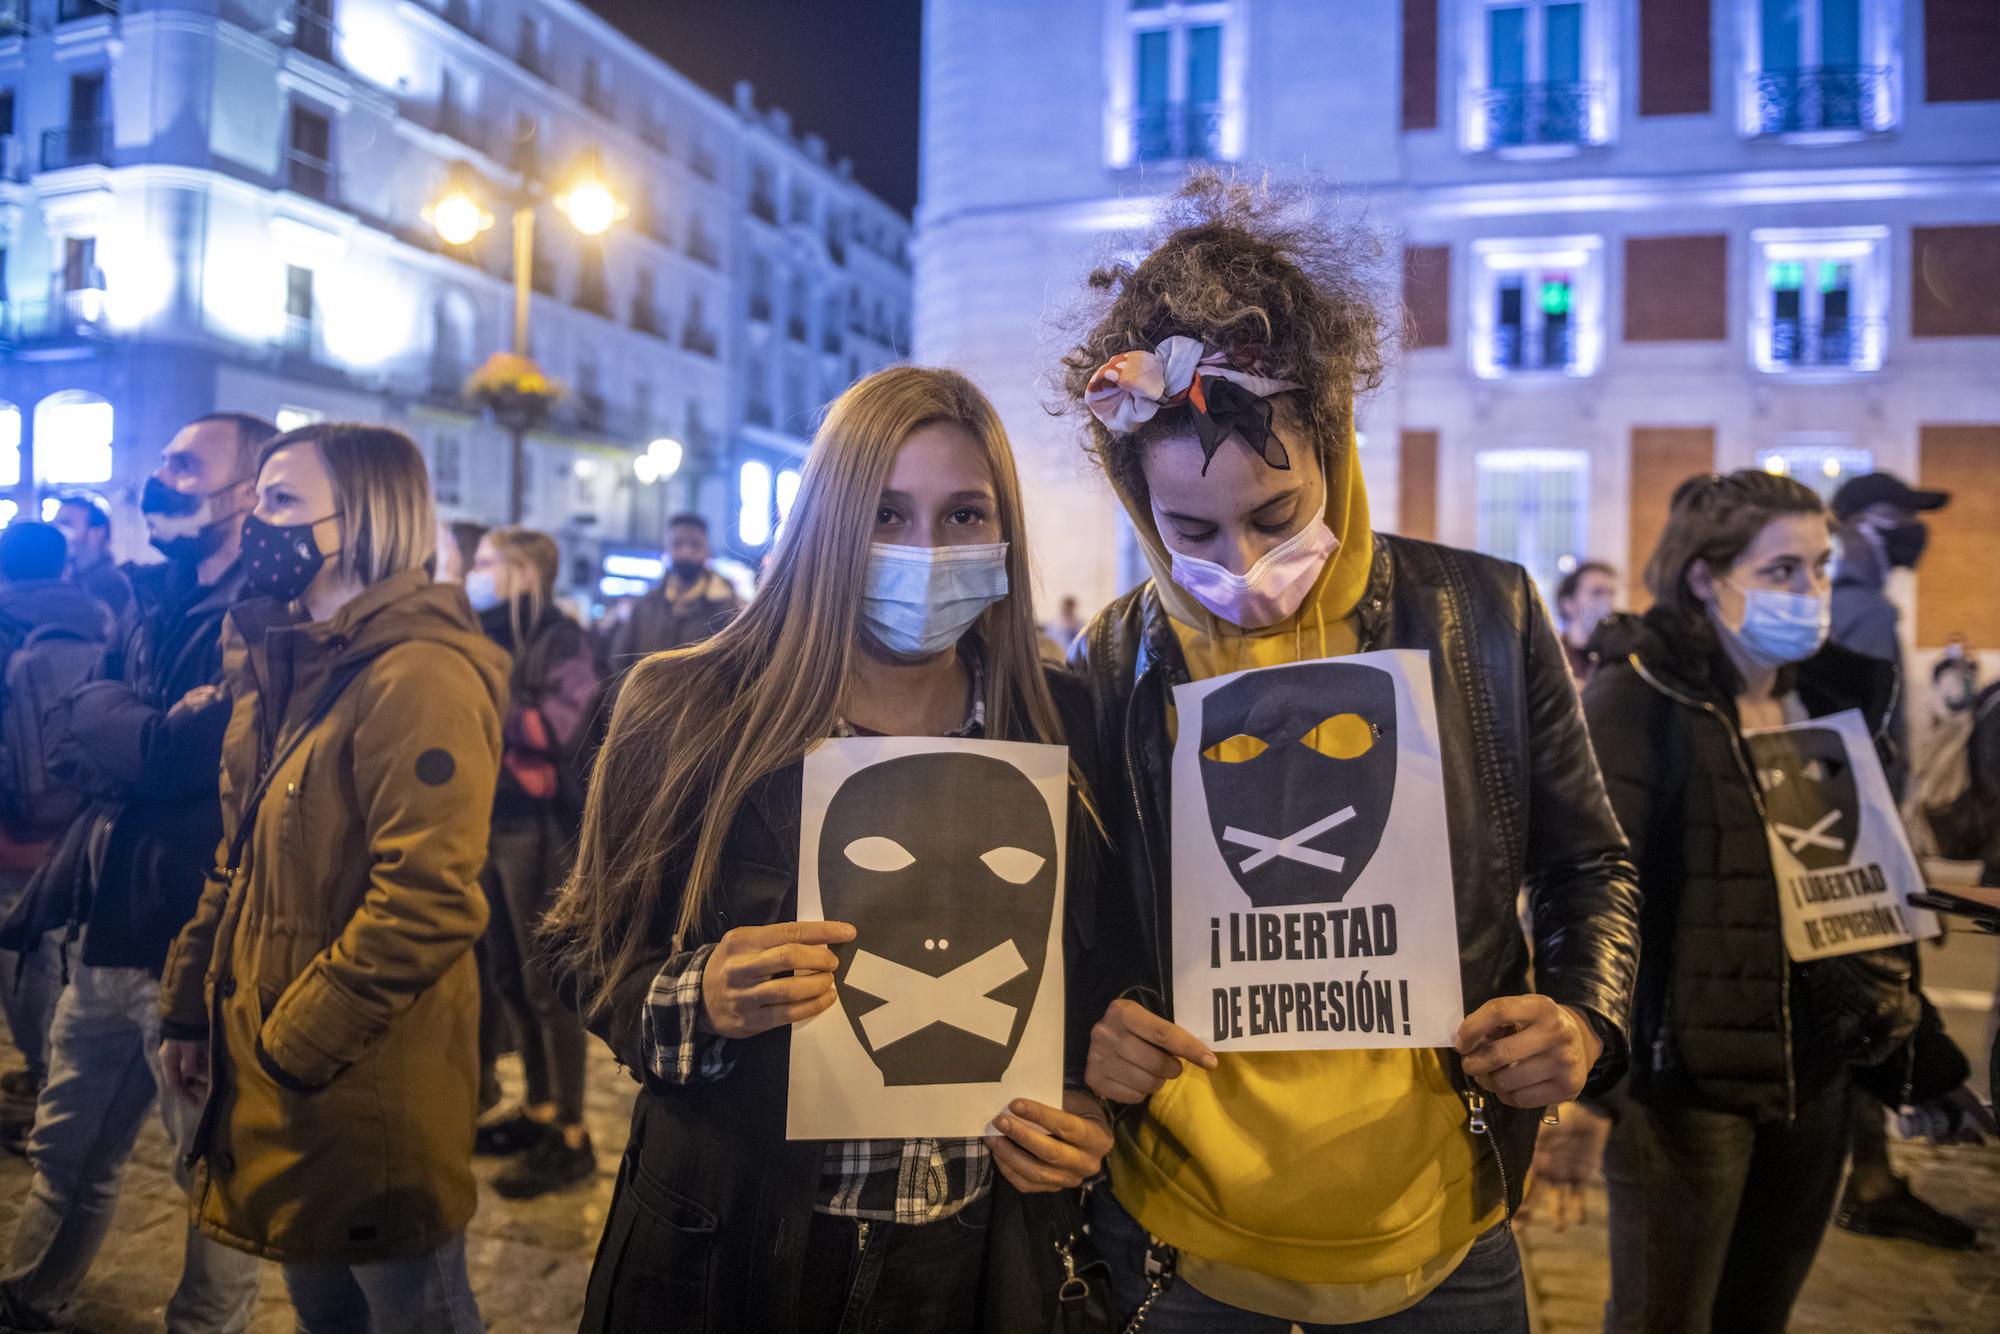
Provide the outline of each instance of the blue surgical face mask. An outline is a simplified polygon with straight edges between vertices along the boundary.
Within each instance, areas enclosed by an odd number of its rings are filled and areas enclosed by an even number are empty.
[[[501,603],[502,599],[497,590],[493,573],[476,569],[467,573],[464,580],[464,589],[474,611],[483,612]]]
[[[1745,589],[1725,579],[1743,595],[1745,608],[1742,627],[1731,629],[1711,607],[1711,613],[1717,624],[1732,639],[1752,662],[1773,669],[1812,657],[1827,640],[1831,623],[1831,608],[1828,598],[1761,588]]]
[[[954,645],[986,609],[1009,594],[1005,543],[941,547],[910,547],[878,543],[871,545],[862,610],[863,623],[871,637],[891,652],[910,657],[930,657]]]

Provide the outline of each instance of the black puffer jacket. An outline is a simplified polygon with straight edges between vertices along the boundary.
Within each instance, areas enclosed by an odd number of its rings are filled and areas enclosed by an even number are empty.
[[[1637,960],[1639,897],[1633,868],[1601,783],[1562,648],[1535,589],[1521,567],[1448,547],[1378,534],[1368,588],[1356,613],[1359,650],[1416,649],[1431,654],[1443,763],[1465,1005],[1469,1012],[1492,998],[1528,991],[1529,950],[1515,912],[1518,890],[1527,886],[1534,927],[1535,989],[1593,1015],[1605,1049],[1589,1088],[1607,1089],[1625,1069],[1624,1027]],[[1097,945],[1069,1002],[1102,1009],[1113,996],[1135,993],[1171,1017],[1171,918],[1167,825],[1170,755],[1165,713],[1171,687],[1189,680],[1182,652],[1150,582],[1099,613],[1072,651],[1072,664],[1088,681],[1108,782],[1104,805],[1117,858],[1101,892]],[[1519,1202],[1538,1117],[1488,1099],[1494,1149],[1481,1209],[1505,1194],[1510,1208]]]
[[[1814,1048],[1794,1009],[1795,968],[1784,953],[1777,888],[1749,760],[1742,748],[1735,707],[1737,677],[1723,653],[1697,645],[1670,615],[1656,609],[1642,618],[1618,616],[1601,626],[1591,648],[1602,663],[1585,692],[1585,709],[1613,805],[1632,842],[1645,899],[1642,964],[1633,1018],[1632,1094],[1644,1101],[1681,1103],[1782,1122],[1839,1076],[1841,1063],[1832,1053]],[[1780,675],[1779,690],[1794,690],[1813,717],[1860,707],[1882,745],[1896,694],[1894,666],[1829,644],[1812,659]]]

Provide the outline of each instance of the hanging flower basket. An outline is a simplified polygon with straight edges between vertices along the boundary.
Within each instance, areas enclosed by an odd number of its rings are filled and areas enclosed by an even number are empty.
[[[488,411],[500,425],[517,430],[529,429],[546,420],[551,409],[563,393],[562,386],[546,375],[532,359],[507,353],[494,353],[467,380],[463,392],[469,401]]]

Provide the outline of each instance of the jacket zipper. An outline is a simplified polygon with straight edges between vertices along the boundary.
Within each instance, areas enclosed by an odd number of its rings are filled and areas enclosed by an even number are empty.
[[[1506,1220],[1511,1228],[1514,1217],[1514,1210],[1508,1178],[1500,1143],[1486,1115],[1486,1097],[1474,1084],[1466,1088],[1463,1095],[1469,1110],[1468,1130],[1475,1138],[1484,1137],[1487,1142],[1500,1178]]]
[[[1629,656],[1629,662],[1637,673],[1648,685],[1684,706],[1699,708],[1709,713],[1723,726],[1729,741],[1731,755],[1749,791],[1760,818],[1768,825],[1768,815],[1752,769],[1743,755],[1740,729],[1718,707],[1707,701],[1691,698],[1669,687],[1651,673],[1636,653]],[[1793,1050],[1790,975],[1793,964],[1785,947],[1781,928],[1778,946],[1780,957],[1781,1013],[1786,1082],[1786,1122],[1788,1126],[1796,1121],[1795,1059]],[[1671,1022],[1670,1014],[1663,1017],[1663,1022]]]
[[[1156,975],[1166,996],[1171,996],[1171,973],[1164,952],[1163,934],[1160,928],[1159,885],[1146,824],[1140,774],[1136,761],[1134,714],[1140,692],[1136,686],[1128,700],[1125,727],[1125,755],[1138,828],[1151,894]]]

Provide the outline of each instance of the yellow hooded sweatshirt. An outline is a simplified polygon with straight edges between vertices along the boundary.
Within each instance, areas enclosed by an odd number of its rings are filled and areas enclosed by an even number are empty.
[[[1437,1049],[1220,1054],[1213,1073],[1190,1065],[1121,1123],[1109,1165],[1115,1197],[1147,1230],[1180,1251],[1180,1276],[1201,1292],[1239,1308],[1308,1323],[1356,1323],[1393,1314],[1420,1301],[1454,1271],[1476,1238],[1504,1217],[1504,1203],[1482,1213],[1475,1198],[1477,1158],[1487,1150],[1470,1134],[1468,1112]],[[1142,541],[1161,598],[1194,679],[1357,651],[1352,615],[1366,589],[1374,547],[1365,488],[1355,449],[1350,446],[1329,463],[1326,521],[1341,541],[1310,596],[1293,618],[1252,632],[1219,621],[1171,582],[1171,560],[1147,505],[1122,496]]]

